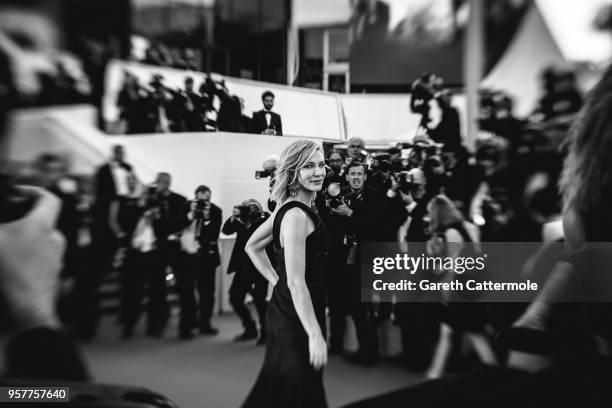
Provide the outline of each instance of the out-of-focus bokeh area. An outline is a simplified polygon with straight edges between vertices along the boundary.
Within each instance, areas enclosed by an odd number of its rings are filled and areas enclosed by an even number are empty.
[[[163,239],[142,226],[143,210],[164,213],[171,205],[158,198],[170,191],[195,204],[194,190],[202,184],[209,187],[225,221],[246,199],[257,199],[267,211],[270,179],[253,177],[264,161],[300,137],[323,145],[331,183],[345,184],[347,157],[365,162],[369,186],[385,197],[388,189],[401,187],[404,200],[447,194],[464,218],[475,226],[482,241],[548,242],[563,239],[558,181],[568,132],[588,92],[609,65],[612,48],[612,2],[608,0],[126,0],[3,0],[0,4],[0,105],[6,114],[0,164],[3,181],[41,186],[60,197],[63,207],[57,226],[67,241],[57,312],[74,337],[83,341],[85,353],[97,381],[142,386],[164,393],[183,407],[240,405],[256,377],[264,348],[231,340],[242,329],[229,295],[233,275],[226,274],[236,239],[233,232],[219,234],[220,262],[207,289],[181,288],[175,259],[146,257],[141,243]],[[336,406],[419,382],[437,337],[438,317],[425,322],[395,305],[380,304],[369,310],[370,329],[355,328],[346,310],[339,317],[349,322],[332,345],[338,353],[361,350],[361,330],[370,330],[379,341],[365,368],[332,356],[325,377],[330,406]],[[219,336],[190,338],[179,326],[179,315],[190,307],[200,313],[206,295]],[[392,240],[425,241],[428,215],[425,207],[389,227]],[[509,326],[522,310],[511,307],[487,323],[483,334],[492,344],[496,329]],[[451,372],[461,373],[483,361],[459,348],[449,364]],[[273,111],[282,118],[282,128],[271,125],[262,109],[262,92],[273,92]],[[163,240],[176,241],[186,234],[182,229],[165,233]],[[412,330],[427,334],[411,343]],[[185,291],[191,290],[192,306],[184,303]],[[170,186],[165,186],[162,172],[171,176]],[[330,309],[330,320],[337,321],[338,313]],[[150,320],[138,323],[141,312]],[[138,276],[144,270],[158,274]],[[326,194],[327,206],[335,199]]]

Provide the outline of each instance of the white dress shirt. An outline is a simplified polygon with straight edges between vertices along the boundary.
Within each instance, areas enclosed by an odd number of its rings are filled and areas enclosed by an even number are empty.
[[[113,161],[109,163],[114,182],[117,195],[123,197],[129,195],[128,178],[129,172],[117,162]]]

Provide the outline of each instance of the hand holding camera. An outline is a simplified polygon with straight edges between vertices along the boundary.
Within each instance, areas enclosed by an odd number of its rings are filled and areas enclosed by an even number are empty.
[[[191,219],[201,219],[204,221],[210,221],[210,202],[202,199],[196,199],[191,202]]]
[[[341,203],[340,205],[336,207],[331,209],[333,213],[347,217],[351,217],[353,213],[353,211],[347,204],[344,200],[344,198],[341,199]]]
[[[232,221],[236,221],[242,223],[242,221],[240,217],[241,212],[239,206],[234,206],[232,212]]]

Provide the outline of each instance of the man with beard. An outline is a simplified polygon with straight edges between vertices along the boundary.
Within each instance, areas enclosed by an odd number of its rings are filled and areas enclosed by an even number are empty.
[[[355,161],[348,164],[346,168],[346,178],[349,184],[349,188],[343,199],[342,204],[330,211],[335,214],[345,218],[346,226],[344,241],[348,255],[345,262],[346,274],[346,281],[349,286],[348,312],[355,324],[359,349],[357,353],[347,356],[348,360],[357,364],[368,365],[375,365],[378,361],[378,346],[377,323],[373,303],[361,303],[360,254],[360,244],[368,242],[380,242],[385,240],[384,231],[378,216],[384,213],[384,197],[366,186],[367,175],[365,164]]]

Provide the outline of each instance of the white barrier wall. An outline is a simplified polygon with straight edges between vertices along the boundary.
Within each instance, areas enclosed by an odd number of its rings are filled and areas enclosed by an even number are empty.
[[[260,170],[263,160],[272,153],[280,156],[283,149],[298,138],[217,132],[163,134],[149,135],[113,136],[104,135],[95,126],[95,109],[87,106],[77,106],[19,111],[12,116],[13,125],[7,155],[11,160],[30,161],[44,152],[68,154],[72,157],[74,171],[85,174],[90,174],[109,157],[112,144],[121,144],[125,146],[128,161],[133,165],[138,176],[144,182],[151,182],[159,171],[169,172],[173,177],[173,190],[191,199],[197,185],[204,184],[212,189],[212,201],[221,207],[224,221],[230,216],[233,206],[251,197],[260,201],[265,209],[268,196],[268,179],[256,180],[254,174],[256,170]],[[218,271],[218,292],[217,310],[230,311],[227,294],[232,277],[225,274],[233,245],[233,237],[222,236],[220,244],[222,264]],[[321,139],[311,139],[320,143]]]
[[[68,153],[72,158],[75,172],[93,174],[96,168],[109,157],[112,145],[121,144],[125,146],[128,161],[133,165],[140,180],[147,183],[152,182],[157,172],[164,171],[170,173],[173,178],[172,190],[191,198],[197,185],[204,184],[211,188],[214,202],[221,207],[225,216],[230,214],[233,206],[248,198],[255,198],[264,204],[268,196],[268,179],[256,180],[254,174],[256,170],[261,170],[262,161],[271,154],[280,155],[283,149],[294,141],[302,138],[218,132],[186,133],[120,136],[106,136],[94,126],[94,110],[90,107],[80,106],[19,111],[13,117],[13,132],[8,148],[8,158],[25,162],[33,159],[43,152]],[[321,139],[313,138],[317,142],[321,143]]]
[[[344,133],[340,107],[337,94],[326,92],[247,80],[226,77],[225,79],[229,92],[243,98],[245,102],[245,115],[252,116],[253,111],[262,110],[261,94],[266,90],[271,90],[275,95],[275,106],[273,110],[281,115],[284,135],[319,137],[340,140],[344,138]],[[184,81],[187,76],[193,76],[196,89],[204,80],[205,74],[198,72],[192,72],[163,67],[156,67],[133,62],[113,61],[108,67],[106,75],[106,87],[103,105],[103,116],[106,121],[113,122],[118,119],[119,112],[116,105],[118,95],[123,85],[124,72],[128,71],[139,78],[141,85],[148,85],[153,74],[161,74],[164,78],[164,84],[168,87],[174,89],[184,89]],[[217,79],[222,79],[220,75],[212,75]]]
[[[404,94],[345,94],[340,96],[345,120],[347,137],[361,137],[367,142],[409,141],[414,136],[422,117],[410,111],[410,95]],[[453,95],[453,105],[458,109],[461,120],[462,135],[466,135],[466,120],[465,97],[461,95]]]
[[[261,98],[262,92],[268,89],[275,93],[276,97],[274,110],[282,116],[284,135],[315,137],[341,141],[351,137],[360,137],[369,142],[409,141],[414,135],[421,118],[410,111],[410,94],[340,94],[227,77],[225,80],[230,93],[238,95],[245,100],[245,114],[251,116],[253,112],[262,109]],[[133,62],[113,61],[107,71],[106,90],[103,105],[103,117],[108,122],[115,122],[118,118],[119,112],[116,105],[117,97],[123,84],[124,72],[128,71],[137,76],[143,85],[147,85],[153,74],[163,74],[166,86],[176,89],[184,87],[184,80],[188,75],[194,78],[197,87],[205,78],[206,74],[162,67],[156,67]],[[458,109],[462,118],[462,133],[465,134],[465,98],[461,95],[455,95],[454,104]],[[218,74],[212,74],[217,79],[222,79]]]

